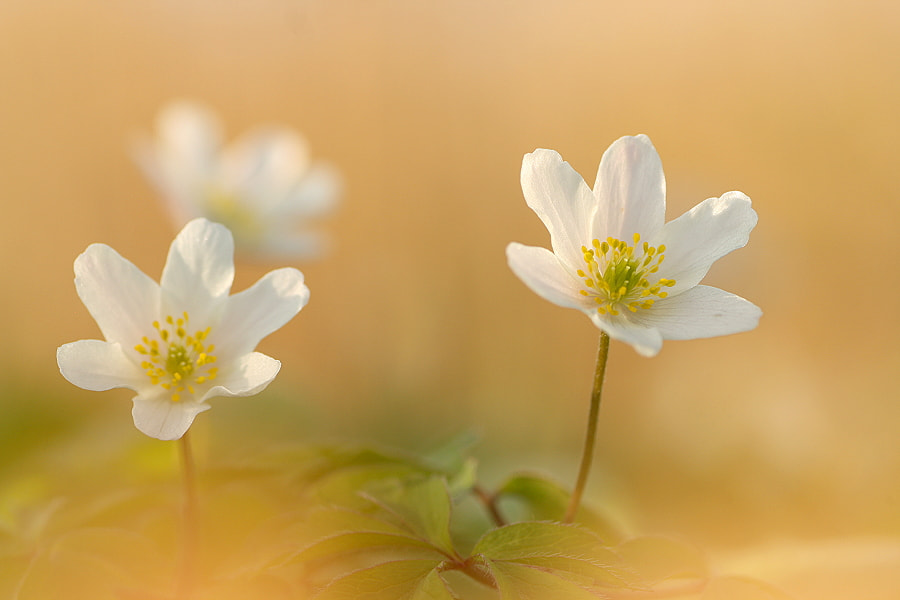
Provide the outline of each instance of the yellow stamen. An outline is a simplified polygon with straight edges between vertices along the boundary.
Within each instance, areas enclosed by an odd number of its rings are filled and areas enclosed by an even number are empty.
[[[189,314],[185,312],[177,319],[170,315],[165,317],[163,326],[158,320],[152,323],[158,339],[150,339],[147,335],[141,338],[142,344],[134,345],[134,350],[146,359],[141,362],[141,367],[154,385],[159,385],[162,389],[171,392],[170,398],[171,402],[180,402],[185,392],[193,395],[200,390],[194,386],[209,382],[217,376],[218,368],[206,366],[216,362],[217,357],[212,354],[215,348],[213,344],[203,345],[211,332],[211,327],[196,331],[195,335],[188,335],[187,328],[189,321]]]
[[[582,246],[585,268],[575,271],[586,287],[578,292],[583,296],[594,298],[599,314],[617,316],[621,314],[619,309],[623,307],[632,313],[652,307],[655,301],[666,298],[668,293],[660,290],[676,285],[675,280],[666,278],[653,279],[664,259],[665,245],[654,247],[645,241],[641,244],[641,234],[632,234],[633,245],[609,236],[604,242],[597,239],[591,240],[591,247]]]

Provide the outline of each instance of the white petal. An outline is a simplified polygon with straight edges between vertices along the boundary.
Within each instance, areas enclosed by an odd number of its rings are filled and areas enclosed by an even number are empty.
[[[651,245],[666,244],[665,259],[659,273],[676,280],[676,284],[669,291],[670,296],[674,296],[700,282],[715,261],[730,252],[746,245],[751,231],[757,223],[758,218],[749,198],[741,192],[729,192],[720,197],[705,200],[680,217],[666,224],[660,234],[652,240]]]
[[[161,299],[162,315],[180,316],[182,312],[188,312],[193,322],[202,327],[205,323],[218,319],[218,310],[222,308],[232,285],[234,274],[233,254],[234,246],[232,234],[223,225],[203,219],[195,219],[187,224],[172,243],[161,279],[162,295]]]
[[[217,385],[206,392],[203,397],[203,401],[215,397],[236,397],[249,396],[259,393],[267,387],[280,371],[281,362],[258,352],[254,352],[244,356],[233,364],[226,370],[220,371],[220,377],[216,379]]]
[[[593,237],[601,240],[610,236],[631,243],[633,234],[640,233],[644,238],[655,233],[663,226],[665,215],[665,179],[660,159],[654,147],[646,135],[621,137],[603,153],[593,191],[597,205],[593,226]]]
[[[81,340],[58,347],[57,360],[60,371],[64,378],[75,385],[86,390],[103,391],[115,388],[127,388],[136,390],[145,379],[149,384],[149,379],[124,353],[120,344],[94,340]]]
[[[158,148],[160,157],[166,161],[165,167],[175,169],[179,173],[207,174],[211,172],[217,158],[221,144],[222,134],[221,125],[213,113],[201,105],[184,101],[170,103],[159,112],[157,119]]]
[[[590,217],[594,208],[593,195],[581,176],[553,150],[539,149],[524,156],[521,173],[521,184],[526,203],[539,217],[549,231],[554,253],[572,266],[578,263],[582,256],[581,247],[590,243],[589,231]]]
[[[149,436],[162,440],[175,440],[181,438],[189,428],[197,414],[209,409],[209,405],[201,402],[191,401],[172,402],[168,393],[145,396],[140,395],[133,398],[133,408],[132,413],[135,425],[140,431]]]
[[[640,354],[647,357],[655,356],[661,350],[663,337],[659,331],[653,327],[633,321],[623,315],[616,317],[604,316],[594,311],[585,311],[597,327],[603,330],[613,339],[629,344]]]
[[[102,244],[92,244],[76,260],[74,266],[76,291],[96,322],[107,341],[122,343],[127,349],[138,343],[150,330],[152,322],[158,318],[160,291],[158,285],[129,261],[125,259],[109,246]]]
[[[321,233],[313,231],[306,231],[299,233],[281,231],[266,237],[252,250],[255,257],[267,260],[285,260],[301,258],[316,258],[327,252],[330,245],[329,238]]]
[[[180,226],[191,218],[202,215],[201,198],[216,181],[222,134],[220,123],[210,111],[200,105],[182,101],[169,104],[158,114],[156,138],[151,140],[141,139],[135,144],[134,158],[145,174],[156,187],[173,212],[174,219]]]
[[[545,248],[527,246],[514,242],[507,245],[507,255],[508,263],[513,272],[534,292],[545,299],[562,307],[582,309],[584,304],[583,298],[579,294],[580,282],[570,275],[554,254]]]
[[[276,208],[276,214],[287,216],[309,218],[321,216],[333,210],[337,204],[337,200],[341,192],[341,179],[336,168],[327,163],[316,162],[293,187],[283,203]]]
[[[305,140],[289,129],[279,128],[265,128],[247,133],[228,148],[223,154],[222,173],[226,180],[229,188],[239,190],[248,197],[248,202],[256,212],[266,213],[272,210],[289,195],[290,191],[309,169],[309,152]]]
[[[651,309],[639,311],[636,316],[642,324],[659,329],[664,339],[682,340],[726,335],[751,330],[757,326],[762,313],[759,308],[745,299],[717,288],[706,286],[697,286],[680,294],[655,303]]]
[[[240,356],[251,352],[263,338],[281,327],[297,314],[309,301],[309,289],[304,283],[304,278],[301,272],[292,268],[283,268],[268,273],[251,287],[229,298],[215,337],[216,353],[228,356]]]

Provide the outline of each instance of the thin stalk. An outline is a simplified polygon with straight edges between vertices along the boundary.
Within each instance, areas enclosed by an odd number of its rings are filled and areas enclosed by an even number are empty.
[[[181,458],[183,474],[184,500],[181,556],[178,586],[179,586],[179,598],[188,599],[192,597],[194,584],[195,562],[198,543],[198,507],[196,485],[195,464],[188,430],[182,437],[180,441]]]
[[[593,385],[586,437],[577,481],[563,520],[567,523],[571,523],[577,513],[591,467],[594,452],[601,397],[604,380],[609,348],[609,336],[601,330]]]
[[[473,494],[475,494],[485,507],[496,527],[501,527],[507,524],[499,511],[497,504],[497,495],[488,492],[478,485],[472,487]]]

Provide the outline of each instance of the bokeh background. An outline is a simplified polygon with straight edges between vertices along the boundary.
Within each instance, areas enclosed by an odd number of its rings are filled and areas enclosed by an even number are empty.
[[[651,360],[614,341],[601,417],[597,468],[592,477],[588,502],[612,512],[634,532],[675,534],[704,547],[723,569],[760,575],[805,598],[897,598],[900,590],[900,448],[898,265],[900,122],[900,5],[887,1],[474,1],[219,1],[5,0],[0,6],[0,341],[0,487],[30,470],[59,469],[58,444],[103,444],[110,455],[144,441],[131,424],[129,392],[88,393],[70,386],[59,376],[53,354],[60,343],[100,336],[72,286],[72,260],[92,242],[104,241],[157,278],[174,231],[157,196],[130,159],[133,140],[152,131],[156,111],[173,98],[204,101],[219,113],[231,138],[260,123],[286,124],[304,133],[315,157],[335,164],[345,180],[341,210],[322,224],[334,243],[325,259],[302,264],[313,298],[295,321],[263,342],[261,350],[282,360],[283,372],[267,393],[251,399],[215,401],[215,409],[199,417],[205,455],[250,453],[271,441],[298,439],[364,443],[419,451],[467,429],[478,433],[482,476],[488,486],[517,468],[543,472],[569,485],[574,478],[587,409],[598,332],[583,315],[556,307],[529,292],[504,264],[507,242],[548,245],[547,233],[520,195],[521,156],[538,147],[555,148],[592,184],[603,149],[621,135],[647,133],[660,153],[667,176],[669,220],[706,198],[737,188],[750,196],[761,218],[748,246],[718,262],[705,280],[758,303],[765,315],[754,332],[710,340],[669,343]],[[236,289],[243,289],[276,264],[239,263]],[[112,479],[128,469],[125,461],[108,467]]]

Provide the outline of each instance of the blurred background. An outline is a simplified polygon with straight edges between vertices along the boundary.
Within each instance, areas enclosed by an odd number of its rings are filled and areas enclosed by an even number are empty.
[[[322,260],[294,263],[306,274],[312,301],[294,321],[265,340],[259,349],[283,361],[281,376],[266,393],[248,400],[220,400],[198,420],[207,453],[249,453],[273,440],[350,441],[420,451],[468,429],[478,432],[482,479],[490,486],[514,469],[534,470],[573,484],[587,411],[598,332],[582,314],[557,308],[530,292],[506,267],[504,248],[511,241],[547,246],[546,230],[524,202],[518,180],[522,156],[538,147],[556,149],[592,185],[603,150],[619,136],[646,132],[661,155],[668,186],[668,220],[706,198],[737,188],[750,196],[761,218],[748,246],[716,264],[704,282],[747,297],[765,311],[757,331],[711,340],[667,342],[658,358],[645,359],[620,342],[612,346],[589,503],[612,512],[635,532],[676,534],[705,548],[727,569],[752,572],[813,599],[842,589],[857,598],[898,597],[900,562],[900,422],[897,294],[900,131],[900,5],[886,1],[639,2],[498,0],[333,2],[292,0],[258,2],[5,0],[0,6],[0,305],[1,323],[0,485],[20,474],[22,461],[39,469],[59,439],[111,440],[108,451],[144,441],[131,424],[129,392],[89,393],[65,383],[53,358],[59,344],[100,335],[72,286],[72,262],[91,242],[104,241],[157,279],[175,231],[154,191],[130,158],[133,140],[153,132],[155,114],[166,102],[185,97],[216,109],[230,139],[260,123],[286,124],[306,136],[314,158],[330,161],[344,176],[340,210],[322,224],[334,247]],[[239,262],[235,290],[243,289],[277,264]],[[221,439],[248,422],[253,433]]]

